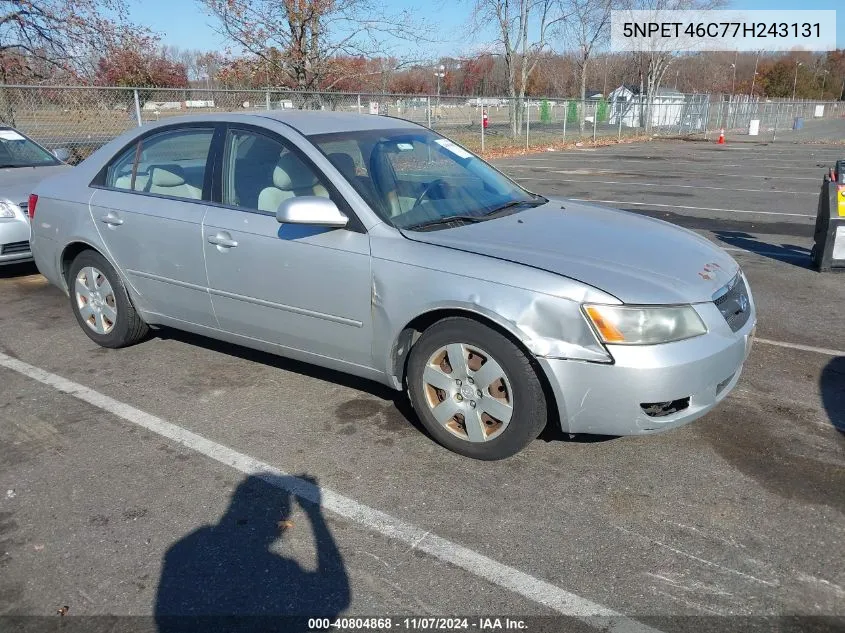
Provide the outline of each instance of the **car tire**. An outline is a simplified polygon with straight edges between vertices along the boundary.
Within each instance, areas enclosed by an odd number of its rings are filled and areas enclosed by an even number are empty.
[[[407,385],[410,401],[422,423],[436,441],[456,453],[479,460],[498,460],[513,456],[538,437],[547,423],[547,405],[544,391],[533,360],[507,337],[477,321],[462,317],[450,317],[437,322],[425,330],[410,351],[407,369]]]
[[[150,329],[137,313],[133,306],[123,281],[108,261],[96,251],[87,250],[80,253],[72,262],[68,274],[68,284],[71,307],[81,328],[89,338],[101,346],[108,348],[121,348],[140,342],[147,334]]]

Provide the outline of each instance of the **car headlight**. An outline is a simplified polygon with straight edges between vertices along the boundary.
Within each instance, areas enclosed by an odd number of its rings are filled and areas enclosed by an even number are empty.
[[[707,329],[697,312],[691,305],[644,307],[613,305],[585,304],[583,308],[586,316],[603,342],[613,344],[643,345],[673,342],[705,334]]]
[[[17,215],[15,211],[16,205],[9,201],[5,200],[0,200],[0,218],[15,218]]]

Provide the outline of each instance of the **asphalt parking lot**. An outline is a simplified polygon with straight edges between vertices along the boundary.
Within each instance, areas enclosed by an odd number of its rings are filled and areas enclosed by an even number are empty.
[[[539,193],[597,201],[692,228],[729,250],[748,274],[759,312],[756,342],[737,388],[717,410],[695,423],[663,435],[638,438],[562,438],[551,432],[512,459],[491,464],[468,460],[441,449],[420,430],[403,395],[355,378],[179,332],[164,331],[140,345],[122,350],[99,349],[78,327],[63,295],[26,265],[0,271],[0,615],[77,615],[147,615],[180,606],[201,614],[224,608],[233,591],[248,594],[255,614],[537,616],[602,614],[613,618],[586,623],[615,630],[739,630],[738,623],[768,631],[773,623],[736,616],[839,616],[833,619],[780,622],[781,630],[838,630],[845,625],[845,435],[834,426],[845,428],[845,276],[811,271],[809,255],[820,179],[837,158],[845,158],[845,145],[727,144],[662,141],[538,154],[497,161],[497,166]],[[323,510],[284,491],[315,501],[319,486]]]

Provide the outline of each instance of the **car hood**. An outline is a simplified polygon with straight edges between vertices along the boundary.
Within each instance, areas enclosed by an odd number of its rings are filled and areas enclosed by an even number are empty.
[[[16,204],[28,201],[29,195],[40,181],[64,170],[71,169],[69,165],[62,164],[49,166],[8,168],[0,169],[0,199],[7,199]]]
[[[431,231],[401,231],[409,239],[510,261],[562,275],[588,284],[613,295],[625,303],[644,304],[693,303],[711,301],[713,294],[733,278],[739,266],[728,254],[708,240],[690,231],[662,221],[628,212],[565,200],[551,200],[544,205],[508,216],[455,228]]]

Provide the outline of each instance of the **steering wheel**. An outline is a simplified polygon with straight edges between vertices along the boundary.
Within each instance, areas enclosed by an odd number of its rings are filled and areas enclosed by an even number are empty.
[[[449,183],[442,178],[438,178],[429,183],[418,196],[413,205],[408,212],[410,212],[416,209],[435,187],[449,187]]]

